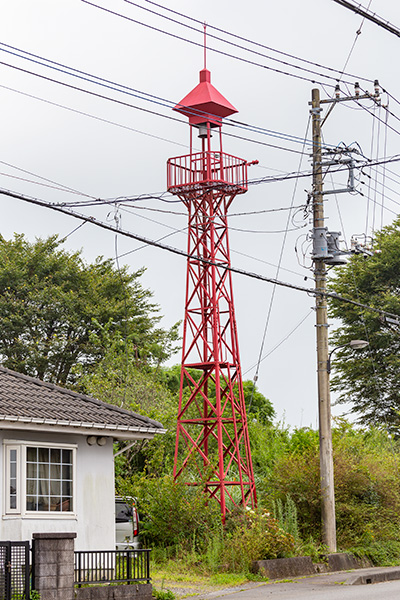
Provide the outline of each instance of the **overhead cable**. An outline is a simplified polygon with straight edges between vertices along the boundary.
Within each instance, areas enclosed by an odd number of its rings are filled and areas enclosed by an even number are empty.
[[[311,65],[336,73],[342,73],[337,69],[333,68],[294,55],[265,45],[261,43],[220,28],[207,22],[207,29],[212,29],[219,32],[234,38],[264,49],[293,59]],[[203,26],[205,24],[200,20],[192,17],[185,14],[162,5],[151,0],[143,0],[147,3],[179,16]],[[349,73],[344,73],[346,76],[360,80],[371,82],[373,81],[357,75],[353,75]],[[133,3],[128,0],[122,0],[129,4]]]
[[[0,42],[0,50],[33,63],[82,80],[86,82],[104,87],[107,89],[132,96],[143,101],[154,103],[166,108],[173,108],[177,102],[139,90],[126,85],[115,82],[47,58],[7,44]],[[247,130],[255,133],[272,137],[295,143],[303,144],[303,138],[295,135],[276,131],[230,118],[225,118],[223,124]],[[195,116],[207,115],[207,113],[197,108],[180,105]],[[250,141],[275,148],[282,149],[281,147],[254,140],[248,140]],[[46,78],[38,73],[26,70],[25,72],[41,78]],[[50,78],[50,81],[69,87],[69,84]],[[246,139],[246,138],[225,132],[226,135],[240,139]],[[91,93],[90,91],[71,85],[72,88]],[[4,62],[0,64],[18,69],[19,68]],[[300,152],[292,149],[286,150],[300,154]],[[186,123],[181,119],[175,118],[177,122]],[[133,108],[138,108],[141,110],[146,110],[133,105],[129,105]],[[101,96],[112,101],[116,101],[112,98]],[[152,112],[160,116],[167,116],[160,113]],[[312,146],[312,140],[306,140]]]
[[[0,164],[10,167],[14,169],[22,172],[28,174],[48,183],[52,184],[60,189],[62,189],[68,192],[72,193],[93,199],[95,197],[90,195],[55,181],[51,179],[46,178],[33,172],[27,170],[5,161],[0,160]]]
[[[97,4],[88,0],[80,0],[84,3],[110,14],[137,24],[152,30],[196,46],[203,48],[203,43],[194,41],[179,35],[166,31],[162,29],[142,22]],[[271,71],[315,84],[316,83],[320,83],[316,79],[300,75],[279,69],[274,68],[264,64],[231,54],[227,52],[208,46],[208,50],[239,61]],[[324,75],[323,73],[318,73],[319,76],[325,79],[337,79],[328,75]],[[328,86],[335,87],[334,84],[327,83]]]
[[[86,82],[101,86],[107,89],[132,96],[138,99],[156,104],[166,108],[173,109],[177,102],[145,92],[81,70],[52,60],[47,58],[7,44],[0,42],[0,51],[33,63],[82,80]],[[233,119],[227,118],[223,123],[239,128],[248,129],[255,133],[265,134],[274,137],[303,144],[303,140],[298,136],[275,131]],[[194,116],[208,115],[208,113],[197,108],[180,105]],[[176,118],[175,120],[186,123],[186,121]],[[5,66],[12,66],[4,62]],[[29,71],[29,73],[38,75]],[[58,80],[52,80],[54,83]],[[312,144],[312,140],[308,141]]]
[[[161,113],[114,98],[64,82],[58,80],[2,61],[0,61],[0,65],[2,65],[13,69],[62,86],[68,88],[96,97],[113,102],[126,107],[131,108],[155,115],[177,122],[186,124],[186,121],[173,116]],[[300,151],[292,149],[245,137],[225,132],[224,135],[252,143],[254,143],[293,153],[300,154]],[[54,104],[75,112],[80,112],[61,105]],[[284,134],[274,136],[284,140]],[[81,112],[81,114],[98,118]],[[255,133],[262,133],[262,131],[255,131]],[[296,141],[291,139],[287,141]],[[157,137],[149,134],[152,137]],[[110,121],[105,122],[112,123]]]
[[[333,0],[337,3],[363,16],[363,17],[385,29],[396,36],[400,37],[400,29],[395,26],[388,21],[383,19],[360,4],[356,4],[347,0]]]
[[[111,120],[100,117],[96,115],[55,102],[49,100],[23,91],[0,84],[0,88],[34,99],[39,101],[71,112],[77,114],[97,120],[104,123],[116,126],[120,128],[153,138],[158,140],[163,141],[183,147],[187,148],[187,144],[183,144],[171,139],[169,139],[125,125]],[[164,116],[160,114],[159,116]]]
[[[92,224],[109,231],[115,232],[124,236],[183,257],[197,260],[204,264],[215,266],[222,269],[254,279],[278,285],[286,288],[304,292],[311,295],[323,296],[359,307],[384,316],[392,317],[397,319],[399,315],[355,301],[332,292],[322,291],[293,284],[234,267],[215,263],[200,256],[193,256],[183,250],[167,245],[161,243],[141,235],[127,231],[96,219],[92,216],[83,215],[61,206],[52,204],[43,200],[33,197],[16,193],[6,189],[0,188],[0,194],[18,199],[28,203],[50,209],[60,213]]]
[[[256,368],[254,376],[251,396],[249,405],[251,405],[255,390],[257,380],[258,380],[260,365],[262,358],[265,343],[275,297],[277,286],[278,285],[274,284],[272,290],[271,296],[265,322]],[[289,225],[292,214],[292,210],[290,210],[287,217],[286,226],[280,250],[278,262],[276,269],[276,278],[278,278],[280,271],[287,239],[287,235],[289,231]],[[299,179],[296,179],[292,193],[291,200],[290,209],[293,207],[298,185]],[[311,118],[311,116],[309,116],[304,137],[304,145],[307,137]],[[302,163],[302,156],[298,166],[298,172],[300,172]],[[307,226],[306,222],[303,226]]]
[[[207,39],[210,38],[234,47],[267,59],[268,60],[282,64],[308,73],[337,81],[337,75],[334,76],[325,74],[303,66],[294,64],[284,60],[271,56],[269,56],[264,53],[225,39],[211,33],[207,30]],[[187,24],[162,14],[159,12],[148,8],[130,0],[124,0],[127,4],[131,5],[174,23],[196,32],[196,33],[200,33],[198,28]],[[209,28],[209,24],[207,22],[207,28]]]

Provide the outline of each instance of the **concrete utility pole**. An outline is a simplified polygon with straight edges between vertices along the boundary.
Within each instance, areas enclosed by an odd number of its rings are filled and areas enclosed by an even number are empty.
[[[323,542],[328,548],[330,552],[336,552],[336,528],[333,459],[331,427],[331,408],[329,378],[327,367],[328,359],[328,336],[327,305],[326,298],[323,294],[326,290],[326,267],[323,258],[314,258],[315,290],[320,293],[316,295],[316,326],[319,426],[320,454],[321,508],[322,516],[322,536]],[[321,135],[321,116],[320,93],[318,89],[312,89],[312,118],[313,152],[312,156],[313,168],[313,219],[314,235],[324,227],[324,210]]]
[[[381,103],[379,81],[374,81],[374,93],[365,92],[361,95],[359,83],[355,83],[353,96],[341,96],[339,84],[336,85],[334,97],[321,100],[319,89],[312,89],[311,108],[313,144],[312,158],[313,168],[313,188],[312,192],[313,214],[313,257],[316,297],[316,328],[319,420],[322,532],[323,542],[331,552],[336,552],[336,528],[332,436],[331,429],[331,408],[329,378],[330,362],[328,347],[328,332],[326,290],[326,265],[337,266],[344,264],[342,255],[347,253],[340,250],[338,246],[339,232],[328,231],[324,224],[324,195],[354,192],[354,159],[348,157],[354,150],[346,148],[341,158],[332,162],[330,155],[338,153],[338,148],[333,152],[326,148],[322,155],[321,128],[337,103],[353,101],[359,104],[360,100],[370,99],[379,107]],[[338,164],[348,165],[349,171],[349,179],[346,187],[339,189],[323,190],[323,176],[324,168]],[[331,104],[323,120],[321,122],[321,104]]]

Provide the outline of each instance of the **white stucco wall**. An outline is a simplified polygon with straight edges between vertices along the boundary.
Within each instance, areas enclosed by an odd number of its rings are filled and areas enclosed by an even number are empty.
[[[2,429],[0,433],[0,466],[1,470],[0,487],[0,540],[30,540],[33,532],[76,532],[75,550],[98,550],[115,548],[115,518],[113,449],[112,438],[107,438],[106,446],[88,445],[86,441],[86,435],[60,434]],[[11,440],[38,443],[73,444],[77,446],[76,452],[75,487],[74,495],[75,501],[75,516],[60,516],[60,512],[44,516],[39,514],[32,516],[5,515],[4,440]]]

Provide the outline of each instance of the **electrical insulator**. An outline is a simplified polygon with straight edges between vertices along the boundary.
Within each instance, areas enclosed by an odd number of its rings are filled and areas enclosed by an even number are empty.
[[[354,86],[355,96],[357,96],[357,98],[360,94],[360,87],[358,82],[356,82]]]
[[[335,97],[338,99],[340,96],[340,87],[338,83],[335,87]]]
[[[376,96],[378,97],[380,94],[380,90],[379,81],[376,79],[374,82],[375,97]]]

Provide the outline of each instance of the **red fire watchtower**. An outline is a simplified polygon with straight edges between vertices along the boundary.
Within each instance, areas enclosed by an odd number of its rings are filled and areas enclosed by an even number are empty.
[[[241,372],[233,297],[228,236],[227,211],[235,196],[247,192],[247,161],[222,152],[221,119],[238,111],[210,84],[210,73],[205,67],[200,73],[200,83],[173,109],[189,117],[190,131],[190,154],[169,159],[167,165],[168,190],[180,198],[188,209],[188,258],[180,392],[175,451],[174,477],[183,479],[186,484],[203,486],[208,496],[217,499],[220,504],[223,522],[227,513],[236,505],[256,506],[256,494],[249,441]],[[201,152],[193,152],[192,137],[197,128],[202,147]],[[219,150],[211,151],[212,129],[219,132]]]

